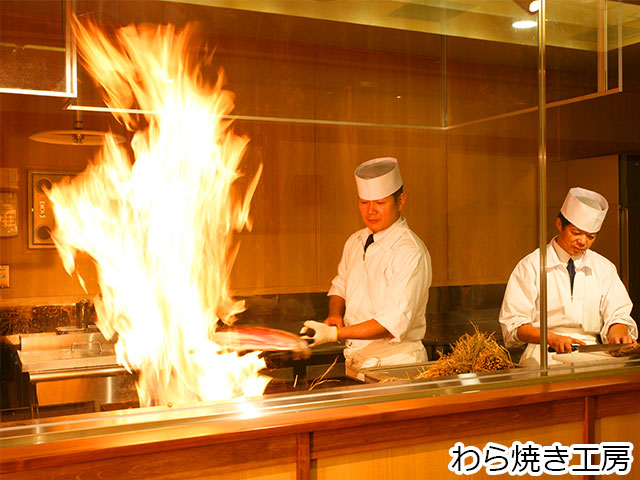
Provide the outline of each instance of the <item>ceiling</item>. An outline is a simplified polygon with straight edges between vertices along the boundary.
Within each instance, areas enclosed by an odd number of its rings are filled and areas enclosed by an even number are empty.
[[[137,11],[150,12],[148,5],[176,6],[178,10],[188,11],[188,5],[197,6],[199,12],[210,7],[264,14],[284,15],[295,18],[321,20],[370,27],[379,27],[400,31],[425,33],[519,45],[537,45],[537,29],[520,30],[513,28],[512,23],[518,20],[536,20],[537,15],[527,11],[528,0],[263,0],[159,0],[155,2],[132,2],[128,0],[111,0],[105,1],[77,0],[78,10],[82,14],[83,5],[91,4],[90,10],[99,12],[99,16],[109,16],[109,12],[131,12],[135,18]],[[546,0],[547,45],[589,51],[598,51],[598,24],[607,24],[607,50],[640,42],[640,1],[584,0]],[[27,41],[35,46],[63,47],[63,30],[61,26],[63,0],[29,0],[27,10],[21,0],[0,0],[0,43],[12,42],[18,37],[18,43],[23,44]],[[170,16],[161,19],[165,22],[174,20]]]
[[[527,11],[528,0],[309,0],[305,1],[291,0],[182,0],[183,3],[309,18],[419,32],[516,44],[537,44],[536,29],[518,30],[511,25],[518,20],[535,20],[537,15]],[[576,49],[598,51],[597,27],[605,21],[608,27],[607,50],[618,48],[621,39],[622,46],[640,42],[640,6],[638,1],[574,0],[546,0],[547,35],[548,45]],[[176,0],[162,0],[174,4]]]

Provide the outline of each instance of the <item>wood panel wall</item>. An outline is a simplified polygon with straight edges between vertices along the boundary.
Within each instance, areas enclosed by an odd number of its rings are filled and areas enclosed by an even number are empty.
[[[202,28],[220,28],[223,34],[210,40],[218,46],[209,75],[224,67],[228,88],[236,94],[236,114],[254,117],[235,121],[235,131],[252,138],[241,168],[250,176],[261,162],[265,168],[252,204],[253,231],[239,234],[240,249],[231,278],[233,293],[245,295],[280,292],[327,291],[347,237],[362,226],[357,210],[353,170],[358,163],[377,156],[398,156],[408,199],[405,213],[410,225],[425,242],[432,256],[434,285],[505,283],[515,263],[537,246],[537,116],[535,112],[460,126],[454,124],[529,106],[534,99],[535,85],[529,49],[514,61],[512,45],[504,61],[483,63],[476,58],[465,58],[465,40],[451,41],[448,75],[444,77],[442,59],[431,53],[439,38],[410,32],[388,32],[373,28],[289,18],[279,35],[265,15],[222,10],[218,18],[209,10],[202,17]],[[11,266],[11,289],[0,291],[0,302],[41,301],[45,298],[78,298],[84,295],[76,279],[67,277],[54,250],[36,251],[26,248],[26,168],[82,169],[95,152],[88,149],[38,144],[26,138],[36,130],[70,128],[73,114],[61,110],[61,100],[3,94],[1,100],[2,143],[0,154],[2,165],[17,167],[20,175],[20,232],[17,237],[1,238],[2,263]],[[640,146],[640,142],[631,133],[638,120],[639,95],[632,90],[616,96],[550,112],[550,159],[563,160],[584,149],[583,138],[597,155],[605,148]],[[107,115],[85,115],[85,127],[123,129]],[[225,16],[250,18],[237,35],[224,22]],[[617,121],[618,128],[602,130],[600,126],[617,116],[620,108],[630,121]],[[592,110],[598,112],[585,130],[576,127]],[[98,98],[85,79],[86,98]],[[266,36],[247,37],[252,25]],[[95,278],[90,276],[90,294],[96,293]],[[430,46],[419,53],[416,40]],[[354,41],[352,28],[364,34]],[[170,13],[188,19],[187,11]],[[303,28],[308,28],[310,39],[305,43]],[[441,129],[445,119],[451,128]],[[481,53],[485,43],[473,50]],[[490,44],[499,53],[499,44]]]
[[[0,99],[0,163],[3,168],[14,168],[18,170],[19,183],[18,196],[18,236],[0,238],[1,263],[10,265],[11,287],[0,291],[0,301],[17,298],[42,300],[51,297],[67,296],[80,299],[85,295],[77,279],[66,274],[55,249],[29,249],[27,237],[27,197],[27,173],[30,169],[70,171],[82,171],[98,152],[97,147],[83,146],[65,146],[40,143],[31,140],[27,137],[34,133],[47,130],[73,130],[74,112],[62,110],[63,102],[61,98],[1,94]],[[110,129],[117,133],[128,136],[121,126],[106,115],[84,114],[84,129],[105,131]],[[85,275],[90,292],[97,293],[95,269],[90,259],[80,256],[77,268]]]
[[[537,131],[535,115],[531,114],[451,129],[448,133],[448,182],[447,186],[448,254],[448,279],[453,284],[505,283],[511,271],[519,259],[536,248],[537,217],[537,162],[536,153]]]

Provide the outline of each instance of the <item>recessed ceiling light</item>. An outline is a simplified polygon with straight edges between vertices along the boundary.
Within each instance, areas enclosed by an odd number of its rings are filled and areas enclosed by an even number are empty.
[[[527,29],[532,28],[537,26],[537,22],[536,21],[528,20],[524,20],[522,21],[517,21],[512,24],[512,27],[518,29]]]
[[[533,13],[533,12],[537,12],[540,8],[540,0],[535,0],[531,2],[529,6],[529,11]]]

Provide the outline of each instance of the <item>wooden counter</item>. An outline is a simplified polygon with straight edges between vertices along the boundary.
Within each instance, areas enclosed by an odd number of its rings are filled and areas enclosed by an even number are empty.
[[[640,373],[629,372],[602,377],[402,400],[374,401],[361,405],[317,409],[228,421],[175,422],[124,432],[67,439],[36,445],[6,447],[1,450],[0,473],[4,479],[80,478],[84,479],[201,478],[327,479],[348,478],[461,478],[448,471],[449,449],[458,441],[482,449],[489,440],[509,447],[516,440],[524,443],[530,440],[541,445],[625,441],[640,446]],[[640,478],[640,466],[634,465],[628,478]],[[472,478],[489,478],[483,469]]]

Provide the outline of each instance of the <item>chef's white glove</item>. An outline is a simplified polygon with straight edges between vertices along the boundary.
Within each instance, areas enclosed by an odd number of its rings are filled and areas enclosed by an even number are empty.
[[[336,342],[338,341],[338,328],[335,326],[331,326],[312,320],[306,320],[301,330],[300,329],[301,338],[305,340],[314,340],[309,346],[314,347],[325,343]],[[312,336],[307,335],[311,329],[316,333]]]

